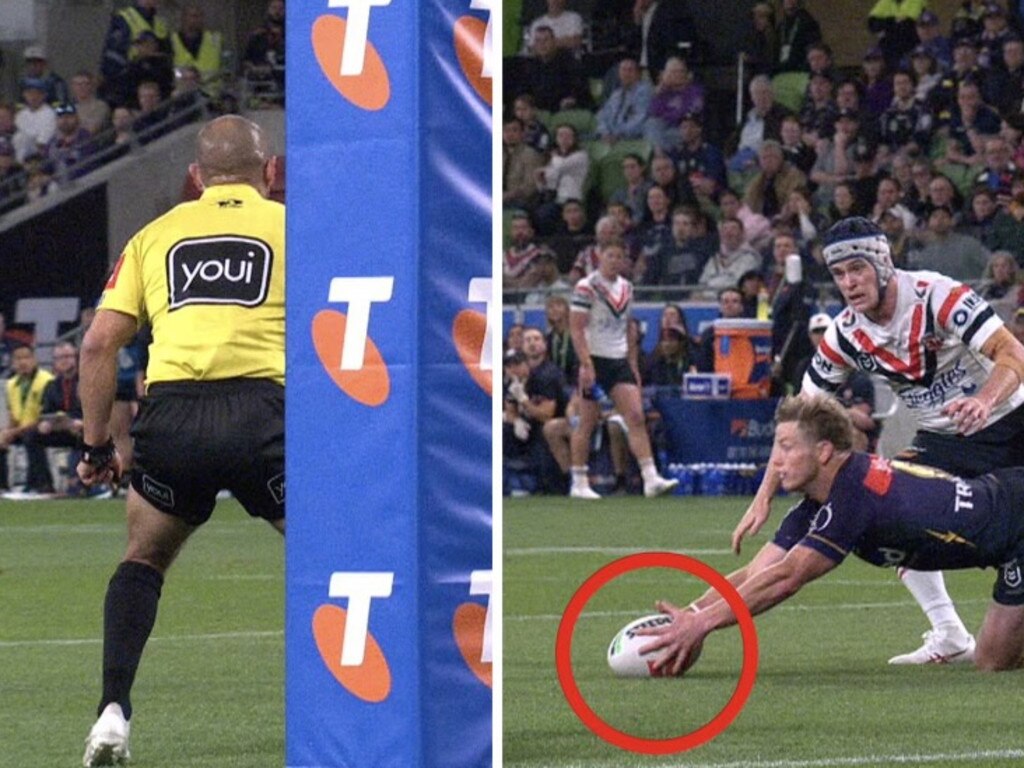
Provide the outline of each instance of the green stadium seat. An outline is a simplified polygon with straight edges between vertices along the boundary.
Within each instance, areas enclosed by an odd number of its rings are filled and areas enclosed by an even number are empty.
[[[596,131],[596,117],[593,112],[583,109],[561,110],[550,117],[549,128],[553,132],[558,125],[567,124],[576,129],[579,139],[583,140],[592,137]]]
[[[625,181],[622,169],[622,159],[629,154],[635,154],[643,158],[645,163],[649,163],[653,153],[653,146],[645,140],[623,140],[616,143],[610,147],[609,151],[599,162],[599,186],[602,201],[606,201],[614,190],[624,185]]]
[[[798,112],[803,100],[809,78],[808,72],[788,72],[775,75],[772,79],[772,83],[776,101],[794,112]]]

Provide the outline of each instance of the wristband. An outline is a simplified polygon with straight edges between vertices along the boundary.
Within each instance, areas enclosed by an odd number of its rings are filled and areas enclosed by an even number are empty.
[[[97,470],[102,469],[108,466],[112,463],[115,452],[115,446],[112,438],[108,438],[107,442],[100,446],[91,446],[85,443],[83,439],[80,444],[81,454],[81,461],[86,464]]]

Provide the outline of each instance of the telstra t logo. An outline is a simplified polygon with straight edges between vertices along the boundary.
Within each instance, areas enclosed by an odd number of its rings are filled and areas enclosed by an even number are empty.
[[[312,337],[319,359],[332,379],[341,390],[360,403],[375,407],[387,402],[390,392],[390,378],[385,361],[368,333],[372,304],[391,301],[395,277],[381,277],[332,278],[329,289],[328,302],[348,304],[348,315],[334,310],[323,310],[314,317],[312,325]]]
[[[460,358],[470,375],[485,393],[490,395],[492,390],[492,330],[496,325],[496,319],[493,315],[497,308],[492,307],[491,294],[492,282],[490,278],[472,278],[469,283],[467,300],[472,303],[485,303],[486,309],[485,314],[472,310],[462,310],[457,314],[453,323],[452,334],[455,346]]]
[[[388,697],[391,689],[391,672],[385,656],[379,644],[369,630],[370,612],[373,599],[384,599],[390,597],[394,580],[394,572],[336,572],[331,575],[328,593],[331,598],[348,598],[347,610],[333,604],[322,604],[314,614],[312,628],[317,647],[325,664],[334,677],[346,690],[366,702],[379,703]]]
[[[353,104],[367,111],[379,111],[389,102],[391,90],[388,71],[379,53],[369,39],[371,9],[389,6],[392,0],[328,0],[328,8],[348,8],[347,19],[327,14],[317,18],[312,27],[312,45],[318,62],[326,78],[340,94]]]
[[[485,11],[489,15],[486,22],[469,15],[459,17],[454,26],[454,43],[457,58],[465,76],[476,92],[488,105],[492,105],[493,37],[493,26],[491,22],[491,14],[495,0],[470,0],[469,9]]]
[[[479,570],[471,572],[469,595],[484,595],[488,598],[486,607],[474,602],[466,602],[458,606],[454,615],[452,628],[455,641],[466,664],[478,679],[488,687],[492,687],[492,646],[491,613],[492,571],[488,570]]]

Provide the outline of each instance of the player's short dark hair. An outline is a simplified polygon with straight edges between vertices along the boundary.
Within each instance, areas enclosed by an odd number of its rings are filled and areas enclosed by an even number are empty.
[[[776,424],[795,422],[803,433],[817,441],[829,441],[839,452],[852,450],[853,427],[849,416],[845,408],[833,398],[822,395],[796,395],[788,396],[781,401],[776,411]]]

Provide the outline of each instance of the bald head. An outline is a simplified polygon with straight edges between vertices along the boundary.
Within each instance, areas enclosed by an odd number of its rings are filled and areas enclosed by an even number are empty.
[[[195,168],[204,186],[232,183],[248,183],[258,187],[266,183],[266,172],[268,156],[265,139],[259,125],[237,115],[227,115],[216,118],[205,125],[198,133]]]

